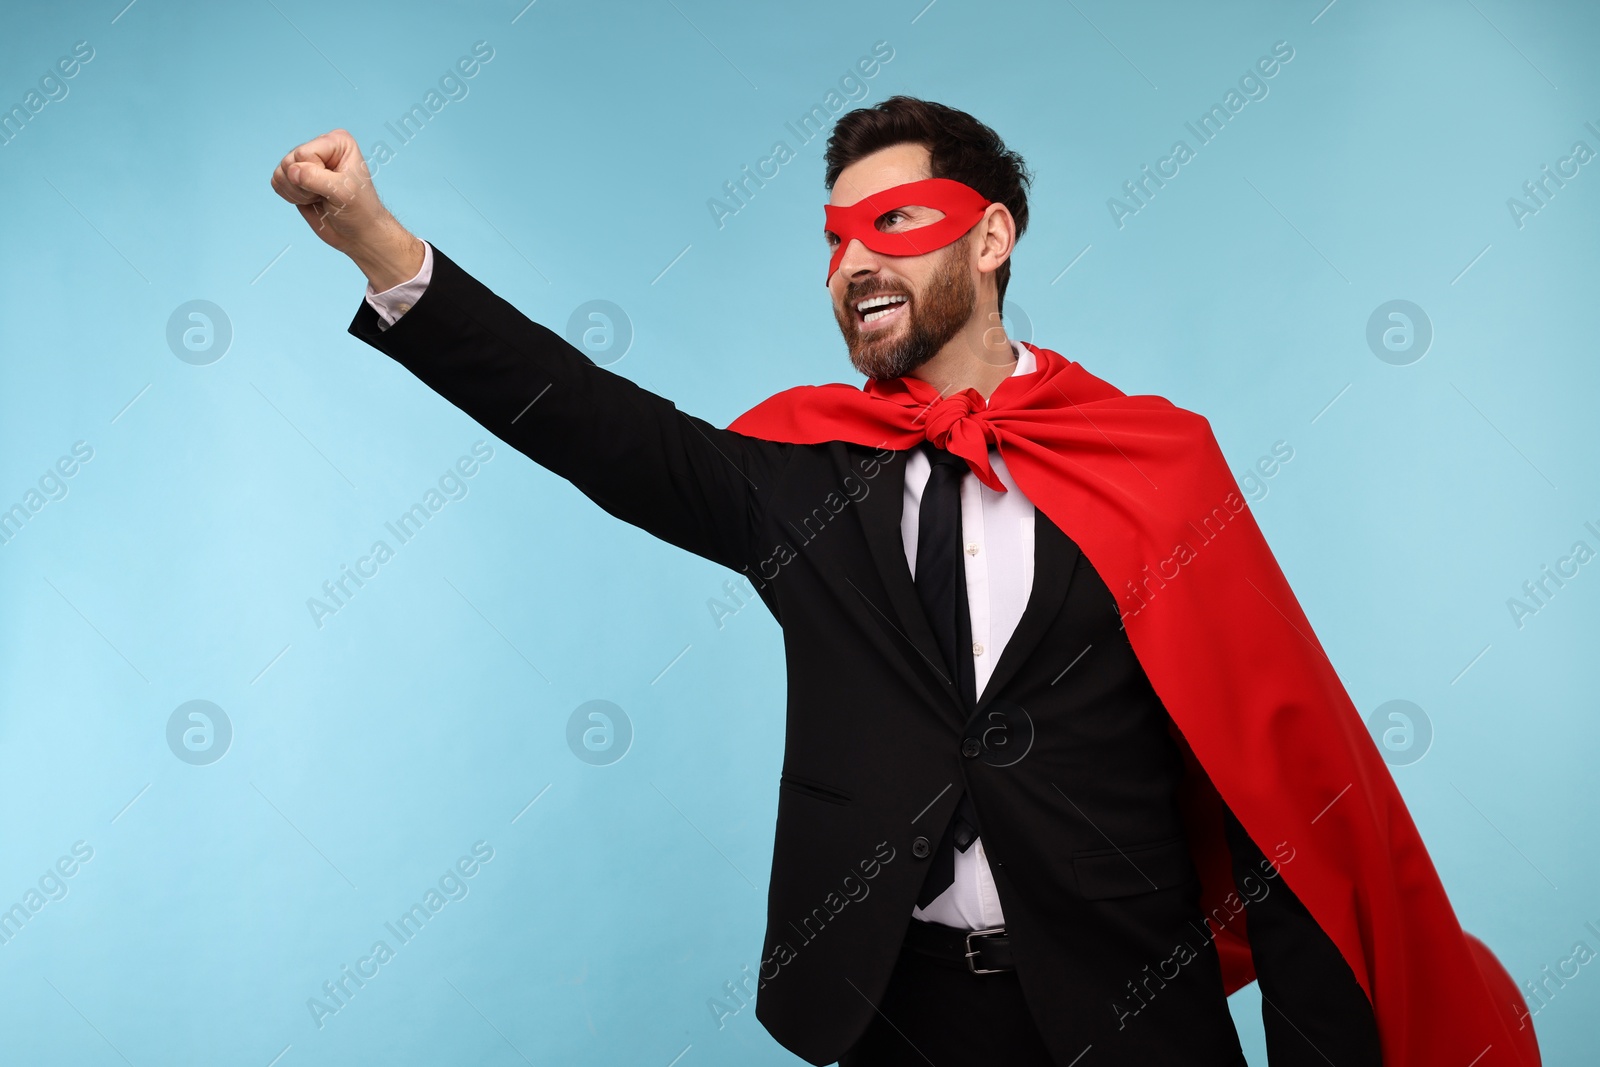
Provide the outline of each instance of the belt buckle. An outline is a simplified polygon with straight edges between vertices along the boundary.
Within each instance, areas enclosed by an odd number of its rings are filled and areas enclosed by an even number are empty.
[[[1005,933],[1005,926],[987,928],[968,931],[965,936],[966,949],[965,956],[970,971],[975,974],[1002,973],[1007,968],[980,968],[973,962],[978,950],[972,947],[972,937]]]

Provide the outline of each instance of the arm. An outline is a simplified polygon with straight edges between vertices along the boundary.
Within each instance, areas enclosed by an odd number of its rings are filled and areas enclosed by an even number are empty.
[[[609,513],[679,547],[729,567],[756,558],[761,513],[792,446],[734,434],[681,412],[669,401],[598,365],[560,336],[524,316],[435,248],[430,248],[432,275],[415,303],[385,330],[371,299],[362,302],[348,332],[397,360],[427,385],[520,452],[569,481]]]
[[[555,333],[531,321],[438,251],[407,232],[380,202],[353,136],[340,128],[299,146],[282,160],[271,177],[274,191],[294,205],[321,240],[350,257],[368,277],[370,294],[389,298],[363,301],[348,331],[397,360],[426,384],[513,447],[569,481],[608,512],[679,547],[730,567],[758,558],[756,543],[762,512],[792,447],[725,431],[681,412],[669,401],[598,365]],[[407,311],[395,291],[420,290]],[[387,329],[374,304],[386,307]]]
[[[1263,876],[1272,867],[1224,804],[1225,833],[1231,853],[1234,881],[1247,910],[1247,930],[1262,1003],[1262,1016],[1271,1067],[1326,1067],[1330,1062],[1341,1067],[1379,1067],[1382,1061],[1376,1023],[1371,1005],[1342,954],[1279,875]]]

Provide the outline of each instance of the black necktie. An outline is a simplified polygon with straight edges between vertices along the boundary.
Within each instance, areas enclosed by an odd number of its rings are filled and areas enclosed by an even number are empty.
[[[966,460],[925,441],[921,447],[933,465],[920,501],[915,586],[949,672],[970,712],[976,705],[975,667],[972,654],[971,623],[962,550],[960,485],[963,477],[970,469]],[[959,795],[957,807],[933,855],[929,871],[916,904],[923,909],[953,883],[955,850],[966,851],[978,835],[976,811],[964,789]]]

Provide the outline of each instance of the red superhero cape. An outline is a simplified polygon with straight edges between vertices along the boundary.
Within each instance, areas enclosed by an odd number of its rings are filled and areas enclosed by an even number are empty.
[[[965,459],[985,485],[1005,491],[988,462],[988,446],[996,445],[1019,489],[1080,546],[1118,601],[1132,647],[1169,714],[1190,772],[1183,802],[1206,915],[1225,919],[1239,908],[1217,795],[1265,851],[1284,841],[1295,850],[1279,873],[1336,945],[1374,1006],[1386,1066],[1537,1067],[1541,1060],[1529,1017],[1513,980],[1486,945],[1463,930],[1394,781],[1252,516],[1205,418],[1154,395],[1129,396],[1055,352],[1030,345],[1038,370],[1004,380],[987,400],[970,388],[941,399],[935,386],[914,378],[790,388],[736,418],[728,429],[760,439],[807,444],[837,441],[907,450],[926,438]],[[1225,987],[1229,994],[1255,979],[1242,914],[1216,931]]]

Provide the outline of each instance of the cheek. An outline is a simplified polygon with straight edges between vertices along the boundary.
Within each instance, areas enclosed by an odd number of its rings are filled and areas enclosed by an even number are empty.
[[[899,274],[903,285],[911,294],[914,302],[926,293],[930,278],[937,272],[927,261],[932,256],[919,256],[910,258],[900,266]]]
[[[847,317],[847,311],[842,302],[843,285],[830,283],[829,290],[830,305],[836,317],[842,318]]]

